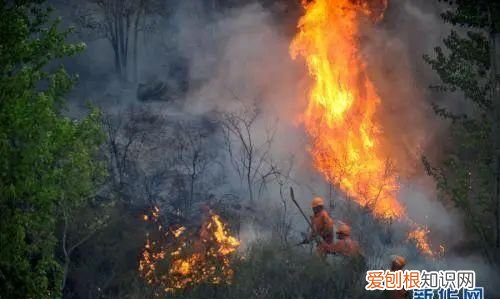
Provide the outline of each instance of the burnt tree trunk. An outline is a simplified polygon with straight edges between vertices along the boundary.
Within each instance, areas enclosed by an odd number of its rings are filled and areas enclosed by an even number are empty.
[[[113,19],[109,21],[110,40],[113,49],[114,57],[115,70],[118,75],[121,75],[122,71],[121,66],[120,60],[121,61],[120,55],[119,44],[119,39],[117,19],[113,14],[107,17]]]
[[[120,59],[121,74],[120,75],[122,80],[126,80],[126,73],[127,73],[126,69],[126,65],[125,60],[126,62],[125,51],[125,44],[124,42],[125,38],[124,33],[125,35],[124,26],[124,22],[123,18],[120,14],[118,17],[118,47]]]
[[[145,0],[140,0],[138,9],[136,13],[134,24],[133,48],[133,78],[134,82],[138,83],[138,47],[139,29],[139,25],[142,13],[143,13],[143,7],[144,3],[142,2]]]

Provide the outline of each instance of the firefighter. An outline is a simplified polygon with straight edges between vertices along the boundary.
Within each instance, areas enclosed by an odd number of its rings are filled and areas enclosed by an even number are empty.
[[[403,270],[406,264],[406,260],[404,257],[397,255],[393,255],[395,256],[392,256],[391,266],[390,270],[392,271],[396,271]],[[387,291],[388,295],[386,298],[391,299],[404,299],[409,297],[409,293],[404,289],[399,289],[401,290],[389,290]]]
[[[311,240],[320,236],[320,240],[317,248],[318,252],[322,257],[329,253],[333,253],[333,240],[334,242],[333,233],[334,223],[333,219],[329,216],[328,212],[324,208],[324,202],[323,198],[319,197],[314,197],[312,201],[312,207],[314,215],[311,217],[312,229],[310,235],[308,239]]]
[[[351,230],[350,226],[344,223],[340,223],[337,228],[336,234],[338,239],[332,247],[335,254],[343,255],[344,256],[353,257],[357,256],[361,254],[360,249],[358,242],[350,238]]]
[[[392,271],[396,271],[403,270],[406,264],[406,260],[404,257],[396,255],[394,255],[393,257],[392,255],[391,270]]]
[[[343,288],[347,290],[346,298],[360,298],[362,294],[362,290],[353,286],[361,284],[365,277],[367,268],[366,262],[361,250],[358,242],[350,238],[351,234],[351,230],[350,226],[342,222],[336,223],[336,231],[337,239],[332,247],[332,252],[337,256],[335,260],[335,267],[339,268],[342,274],[337,279],[337,283]]]

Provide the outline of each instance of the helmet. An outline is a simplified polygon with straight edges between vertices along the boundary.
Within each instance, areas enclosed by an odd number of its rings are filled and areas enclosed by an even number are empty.
[[[312,207],[314,208],[320,206],[324,206],[324,202],[323,198],[319,197],[314,197],[312,201]]]
[[[404,257],[396,255],[395,255],[393,256],[392,257],[392,266],[395,268],[402,269],[406,264],[406,259]]]
[[[339,235],[350,236],[351,232],[351,230],[350,226],[344,223],[341,223],[338,227],[336,233]]]

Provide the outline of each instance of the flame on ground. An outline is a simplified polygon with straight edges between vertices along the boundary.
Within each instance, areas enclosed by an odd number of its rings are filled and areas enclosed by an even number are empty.
[[[413,230],[414,231],[409,232],[408,237],[409,240],[414,240],[416,244],[416,247],[423,253],[430,256],[433,256],[434,254],[427,240],[427,236],[430,231],[429,230],[422,227],[419,227]]]
[[[225,283],[230,284],[234,273],[231,267],[232,256],[241,243],[235,237],[231,236],[223,221],[217,214],[210,212],[209,216],[196,234],[190,233],[188,229],[183,226],[165,233],[160,233],[162,240],[153,242],[148,234],[139,264],[139,271],[148,283],[163,291],[168,292],[202,283],[216,284]],[[154,220],[158,220],[159,212],[155,210],[152,217]],[[161,225],[158,230],[161,231]]]
[[[381,104],[381,100],[373,83],[368,76],[365,63],[359,49],[360,25],[361,18],[369,18],[374,22],[382,19],[388,4],[387,0],[302,0],[305,11],[298,24],[298,31],[290,47],[290,54],[294,60],[300,55],[304,58],[313,81],[309,91],[307,107],[302,116],[305,128],[312,141],[310,150],[315,168],[324,175],[329,182],[337,186],[348,196],[362,206],[370,209],[376,217],[381,219],[406,218],[405,207],[397,200],[396,195],[399,188],[397,175],[390,160],[386,156],[380,140],[383,133],[380,125],[376,120],[375,116]],[[418,227],[409,235],[409,239],[416,240],[417,245],[423,253],[433,255],[427,240],[427,231]]]

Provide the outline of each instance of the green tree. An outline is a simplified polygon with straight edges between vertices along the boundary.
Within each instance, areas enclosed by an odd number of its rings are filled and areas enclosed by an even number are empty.
[[[61,279],[61,269],[55,258],[55,248],[56,244],[55,229],[61,206],[77,207],[92,195],[103,174],[102,166],[95,157],[103,137],[98,123],[99,113],[94,110],[85,118],[79,121],[72,120],[62,115],[63,95],[70,90],[75,79],[67,74],[63,68],[53,66],[58,59],[77,53],[83,49],[83,45],[68,44],[65,40],[69,33],[58,31],[58,22],[50,18],[50,9],[40,0],[16,0],[12,1],[0,1],[0,216],[0,298],[31,298],[35,299],[60,297]]]
[[[436,113],[451,122],[449,141],[453,146],[447,149],[446,156],[438,166],[432,166],[428,160],[424,158],[424,164],[429,174],[434,177],[442,197],[465,212],[466,224],[478,237],[479,245],[485,258],[490,262],[495,262],[494,248],[500,248],[499,202],[500,198],[500,122],[500,101],[497,88],[497,57],[496,42],[498,35],[500,6],[497,1],[478,0],[449,1],[450,8],[441,15],[445,22],[452,24],[455,28],[444,40],[444,48],[436,46],[434,58],[425,54],[424,59],[428,62],[440,77],[442,84],[432,87],[435,91],[455,93],[455,98],[465,102],[465,109],[460,113],[434,103],[433,106]]]

